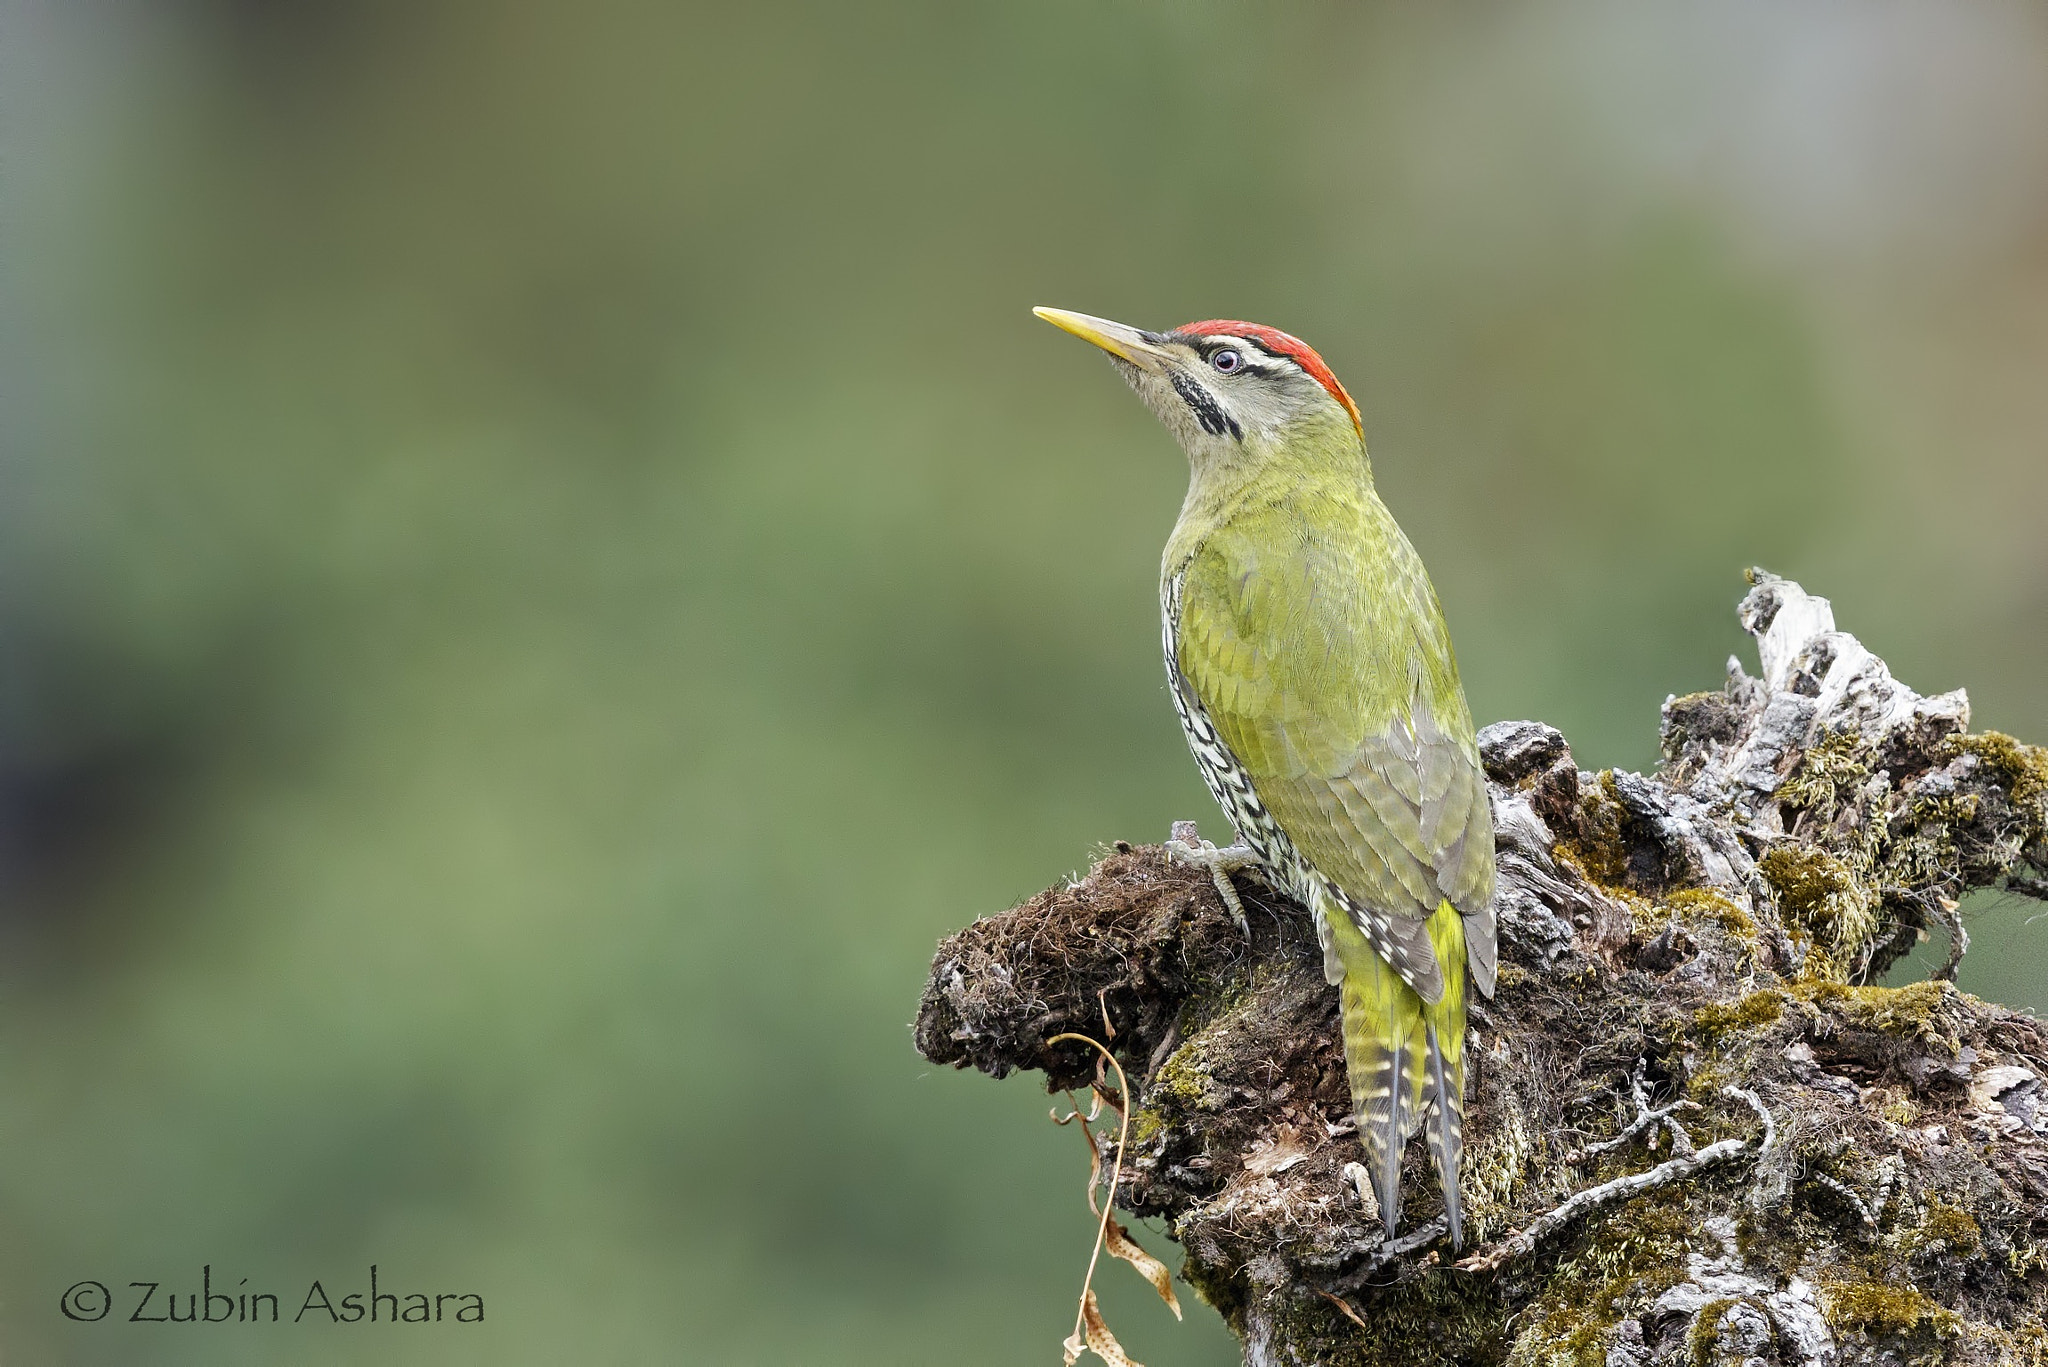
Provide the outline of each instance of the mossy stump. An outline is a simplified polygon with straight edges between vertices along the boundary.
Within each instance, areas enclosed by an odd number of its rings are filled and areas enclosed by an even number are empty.
[[[1414,1144],[1404,1174],[1409,1225],[1389,1244],[1345,1167],[1359,1158],[1338,1040],[1336,1007],[1305,912],[1242,879],[1253,931],[1240,935],[1204,874],[1168,864],[1160,847],[1119,844],[1082,879],[967,927],[940,946],[916,1024],[917,1047],[935,1063],[1044,1073],[1049,1089],[1085,1086],[1096,1076],[1092,1051],[1046,1040],[1069,1031],[1104,1041],[1130,1074],[1135,1112],[1116,1205],[1160,1221],[1187,1252],[1182,1276],[1242,1337],[1248,1364],[1511,1364],[1518,1367],[1675,1367],[1940,1363],[2048,1365],[2048,1029],[2029,1016],[1969,997],[1947,982],[1968,941],[1957,903],[1974,889],[2048,890],[2048,753],[1996,733],[1971,734],[1962,693],[1920,698],[1834,623],[1826,601],[1759,571],[1738,616],[1759,643],[1761,679],[1731,663],[1726,687],[1665,703],[1662,766],[1653,775],[1578,771],[1561,734],[1537,723],[1499,723],[1482,732],[1500,857],[1501,988],[1474,1013],[1464,1197],[1475,1256],[1462,1259],[1440,1240],[1426,1153]],[[1913,943],[1932,933],[1956,946],[1935,981],[1879,985]],[[1593,1187],[1620,1194],[1567,1220],[1544,1217]]]

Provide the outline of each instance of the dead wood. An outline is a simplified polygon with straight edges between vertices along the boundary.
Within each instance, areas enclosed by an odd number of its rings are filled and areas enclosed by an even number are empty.
[[[1499,850],[1500,992],[1475,1012],[1464,1196],[1473,1251],[1454,1264],[1420,1143],[1403,1173],[1410,1223],[1389,1243],[1346,1167],[1357,1159],[1331,991],[1305,913],[1249,878],[1237,883],[1252,920],[1247,940],[1203,872],[1167,864],[1160,847],[1119,845],[1086,875],[958,932],[939,948],[915,1027],[928,1059],[991,1073],[1037,1069],[1054,1090],[1094,1078],[1094,1051],[1050,1037],[1076,1031],[1108,1044],[1133,1078],[1132,1138],[1115,1204],[1160,1221],[1187,1251],[1183,1276],[1240,1333],[1248,1364],[1590,1364],[1596,1367],[2048,1362],[2048,1030],[2030,1016],[1975,999],[1949,985],[1966,943],[1958,903],[1971,891],[2005,889],[2009,903],[2048,892],[2048,753],[1995,733],[1970,734],[1964,693],[1919,697],[1833,621],[1826,601],[1758,570],[1738,615],[1759,646],[1761,678],[1731,662],[1725,687],[1665,702],[1662,764],[1652,775],[1578,770],[1562,735],[1536,722],[1499,722],[1482,732]],[[1914,942],[1931,934],[1955,947],[1934,979],[1878,986]]]

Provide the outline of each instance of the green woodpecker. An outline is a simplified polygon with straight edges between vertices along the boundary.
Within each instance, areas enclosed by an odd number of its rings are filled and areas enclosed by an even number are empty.
[[[1454,1246],[1462,1241],[1459,1183],[1468,987],[1491,997],[1495,983],[1494,849],[1489,799],[1445,619],[1420,559],[1375,491],[1357,407],[1319,356],[1299,339],[1265,326],[1217,319],[1158,333],[1063,310],[1038,308],[1038,316],[1100,347],[1188,453],[1191,483],[1162,560],[1161,601],[1169,692],[1205,782],[1234,825],[1238,842],[1223,850],[1199,839],[1168,842],[1174,856],[1207,867],[1241,921],[1228,873],[1249,867],[1312,911],[1329,982],[1339,988],[1344,1048],[1359,1136],[1387,1235],[1399,1225],[1401,1154],[1417,1130],[1426,1129]]]

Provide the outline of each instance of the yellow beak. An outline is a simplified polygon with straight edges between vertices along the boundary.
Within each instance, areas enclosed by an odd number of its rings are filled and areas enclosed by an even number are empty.
[[[1157,369],[1169,354],[1151,342],[1143,331],[1118,322],[1057,308],[1037,307],[1033,311],[1037,316],[1059,328],[1092,343],[1120,359],[1147,369]]]

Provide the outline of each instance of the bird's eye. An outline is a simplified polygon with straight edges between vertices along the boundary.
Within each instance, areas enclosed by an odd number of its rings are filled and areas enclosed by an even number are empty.
[[[1241,369],[1244,363],[1242,356],[1238,351],[1226,348],[1218,351],[1210,357],[1210,363],[1217,372],[1224,374],[1231,374]]]

